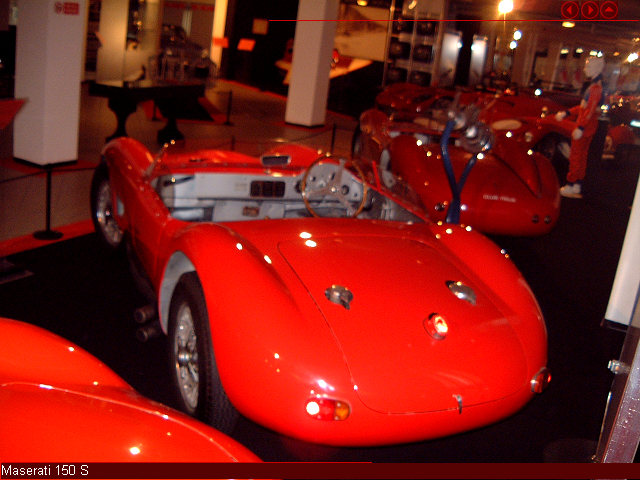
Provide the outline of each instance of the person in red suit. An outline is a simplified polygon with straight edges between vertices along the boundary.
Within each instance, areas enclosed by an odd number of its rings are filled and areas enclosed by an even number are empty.
[[[560,121],[570,114],[577,115],[576,127],[572,132],[572,137],[568,171],[565,184],[561,187],[560,192],[564,197],[582,198],[582,182],[586,174],[587,158],[590,145],[598,127],[598,120],[600,113],[600,108],[603,101],[602,72],[604,68],[604,58],[592,56],[586,60],[584,68],[585,75],[590,79],[590,84],[586,90],[583,98],[579,104],[566,111],[561,111],[556,114],[556,120]]]

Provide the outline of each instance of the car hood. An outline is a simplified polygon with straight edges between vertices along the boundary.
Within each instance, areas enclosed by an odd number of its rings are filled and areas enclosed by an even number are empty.
[[[342,351],[361,401],[370,408],[384,413],[408,413],[456,409],[487,402],[513,394],[528,382],[525,357],[520,341],[510,324],[512,313],[498,309],[492,300],[494,293],[483,288],[480,281],[448,250],[444,249],[434,237],[432,242],[424,237],[382,231],[351,234],[334,232],[325,236],[314,236],[311,244],[295,240],[279,242],[278,249],[304,285],[326,320]],[[428,333],[424,323],[434,313],[446,317],[450,330],[446,338],[437,341]],[[457,297],[448,286],[448,282],[459,282],[475,290],[475,304]],[[348,304],[329,300],[333,291],[335,297],[342,286],[353,295]]]

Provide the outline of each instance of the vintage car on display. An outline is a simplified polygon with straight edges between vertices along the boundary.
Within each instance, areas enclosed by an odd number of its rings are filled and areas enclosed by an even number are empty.
[[[172,462],[258,462],[258,458],[231,438],[190,417],[144,397],[138,393],[114,372],[80,347],[44,329],[19,321],[0,318],[0,460],[6,462]]]
[[[562,107],[557,109],[545,109],[538,115],[515,115],[511,118],[503,118],[490,124],[498,139],[508,137],[520,145],[521,150],[526,151],[530,149],[541,153],[551,160],[559,178],[563,181],[566,176],[571,145],[571,135],[576,126],[576,115],[568,115],[561,120],[556,119],[555,112],[567,109]],[[625,99],[612,101],[603,106],[602,119],[608,123],[602,155],[602,160],[611,160],[617,157],[623,158],[631,146],[640,144],[640,113],[637,102]]]
[[[168,146],[155,156],[137,140],[121,137],[106,144],[92,184],[92,209],[96,230],[106,247],[117,250],[127,248],[137,271],[145,275],[154,293],[160,328],[169,336],[170,362],[178,407],[226,432],[241,414],[282,434],[316,443],[339,445],[379,445],[414,441],[448,435],[489,424],[515,413],[551,381],[546,365],[546,328],[538,304],[526,282],[505,253],[481,234],[459,225],[431,223],[409,186],[373,165],[320,154],[309,147],[285,145],[256,158],[241,153],[188,146]]]
[[[549,159],[529,148],[523,148],[517,138],[500,134],[489,140],[488,148],[472,151],[460,145],[460,140],[469,141],[454,131],[454,144],[450,146],[448,152],[456,179],[465,179],[462,183],[460,221],[488,234],[529,236],[546,234],[553,228],[559,216],[560,206],[559,184],[557,176]],[[456,185],[444,167],[440,143],[451,104],[447,102],[414,112],[402,111],[389,115],[376,108],[365,111],[361,116],[353,141],[353,154],[379,163],[382,170],[389,170],[409,183],[420,196],[432,219],[444,222]],[[483,107],[467,98],[462,103],[469,102],[467,106],[476,110],[476,126],[482,125],[479,119],[492,120],[491,127],[510,128],[516,121],[509,119],[513,97],[493,99]],[[508,108],[497,110],[492,106],[503,102]],[[466,168],[471,163],[473,168]]]
[[[498,120],[520,116],[539,116],[543,108],[547,110],[557,110],[563,107],[559,104],[533,92],[529,94],[518,94],[517,90],[509,89],[502,91],[458,87],[454,88],[430,87],[421,86],[409,83],[396,83],[390,85],[377,95],[375,101],[375,107],[388,115],[400,113],[409,113],[424,114],[436,109],[447,109],[456,98],[458,105],[466,105],[475,104],[482,110],[480,119],[489,124]]]
[[[615,158],[616,154],[627,149],[633,145],[640,145],[640,97],[636,96],[612,96],[607,104],[605,109],[609,122],[609,126],[605,142],[603,154],[603,159],[610,159]]]

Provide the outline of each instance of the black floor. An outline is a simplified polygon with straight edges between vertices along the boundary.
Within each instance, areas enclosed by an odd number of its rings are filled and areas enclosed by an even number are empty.
[[[618,357],[624,336],[622,332],[601,326],[616,268],[640,167],[640,156],[636,152],[628,157],[590,168],[586,197],[581,200],[564,200],[558,225],[550,234],[539,238],[494,238],[496,242],[506,248],[531,285],[545,314],[549,337],[549,365],[554,375],[551,386],[516,415],[489,427],[447,438],[413,444],[375,448],[334,448],[308,444],[283,437],[242,418],[232,436],[268,461],[496,462],[587,461],[594,452],[613,375],[607,369],[608,360]],[[167,356],[165,338],[156,338],[144,344],[135,339],[134,309],[144,304],[144,298],[136,291],[124,258],[106,256],[93,234],[7,257],[14,265],[32,272],[31,276],[0,285],[0,315],[39,325],[73,341],[94,354],[117,372],[142,394],[162,402],[169,402]]]

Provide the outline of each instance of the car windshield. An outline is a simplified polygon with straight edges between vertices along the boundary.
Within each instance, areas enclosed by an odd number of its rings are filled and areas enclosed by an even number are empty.
[[[422,222],[428,217],[418,196],[408,184],[386,171],[380,171],[374,163],[348,160],[335,157],[325,157],[315,161],[307,168],[288,166],[266,168],[264,163],[202,163],[198,168],[181,166],[175,167],[162,161],[155,162],[149,176],[151,184],[173,217],[181,220],[197,222],[210,221],[216,222],[309,217],[350,217],[408,222]]]

